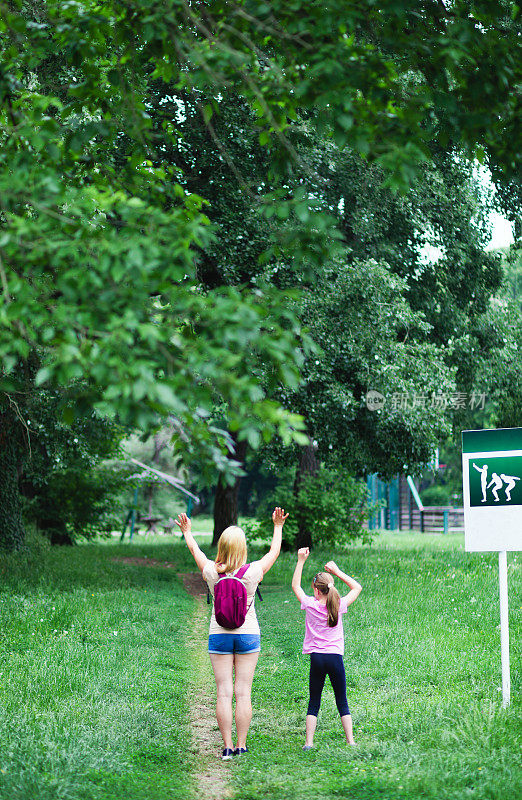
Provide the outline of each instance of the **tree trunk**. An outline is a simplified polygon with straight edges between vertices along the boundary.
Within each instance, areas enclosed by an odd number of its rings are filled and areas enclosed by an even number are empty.
[[[24,543],[25,533],[22,522],[19,490],[18,485],[19,450],[18,421],[11,409],[4,407],[0,412],[0,548],[9,551],[20,549]]]
[[[294,496],[298,496],[299,491],[303,478],[307,475],[317,475],[319,468],[314,445],[310,442],[309,444],[301,448],[298,466],[294,483]],[[307,519],[300,518],[295,543],[295,547],[299,548],[304,547],[312,547],[312,521]]]
[[[167,445],[167,441],[162,438],[161,432],[159,432],[154,435],[153,446],[154,450],[151,459],[153,466],[157,468],[159,464],[161,452]],[[153,509],[152,510],[153,501],[157,487],[157,483],[152,483],[147,487],[146,496],[148,503],[148,516],[151,517]]]
[[[216,546],[220,536],[224,529],[231,525],[237,525],[238,517],[238,497],[240,482],[241,478],[237,478],[232,485],[227,484],[221,476],[218,482],[214,504],[214,527],[212,545]],[[246,441],[237,442],[233,436],[235,443],[235,452],[231,458],[242,463],[245,458],[247,445]]]

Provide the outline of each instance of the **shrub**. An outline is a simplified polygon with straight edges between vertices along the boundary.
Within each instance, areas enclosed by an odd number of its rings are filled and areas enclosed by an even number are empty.
[[[450,495],[450,489],[446,487],[437,485],[433,485],[421,492],[421,498],[424,505],[429,506],[443,506],[452,504],[452,499]]]
[[[100,532],[110,531],[121,526],[125,511],[121,501],[121,488],[125,486],[123,470],[97,465],[89,469],[84,465],[61,469],[57,469],[45,476],[45,482],[40,485],[35,495],[26,505],[26,517],[35,521],[37,529],[46,535],[53,544],[70,544],[78,538],[89,538]]]
[[[31,447],[19,482],[19,489],[24,499],[24,517],[26,522],[48,537],[52,544],[72,544],[78,537],[89,537],[100,531],[120,526],[124,515],[120,497],[128,470],[120,462],[120,443],[125,431],[116,422],[88,409],[67,422],[64,415],[64,404],[74,397],[74,385],[66,389],[42,390],[32,396],[27,412],[29,422]],[[109,459],[114,459],[114,465],[110,466]]]
[[[287,549],[295,547],[296,536],[300,527],[311,530],[313,544],[328,547],[344,546],[357,540],[364,542],[370,542],[373,534],[363,526],[369,517],[376,511],[378,504],[368,504],[366,484],[346,473],[323,468],[316,476],[308,475],[303,478],[296,496],[290,487],[279,487],[276,495],[272,500],[272,508],[276,505],[282,506],[290,514],[283,528],[283,541]],[[272,522],[267,515],[246,523],[245,530],[250,541],[257,539],[270,539],[273,529]]]

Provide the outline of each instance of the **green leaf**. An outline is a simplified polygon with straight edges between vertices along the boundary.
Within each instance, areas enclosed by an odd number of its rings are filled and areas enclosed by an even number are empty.
[[[299,203],[295,208],[295,213],[298,218],[302,223],[306,223],[310,216],[308,205],[305,203]]]
[[[35,386],[39,387],[48,382],[51,378],[53,374],[53,370],[49,367],[41,367],[37,372],[35,378]]]
[[[108,71],[107,77],[110,83],[115,86],[120,86],[122,81],[121,80],[122,77],[120,71],[116,69],[112,69]]]

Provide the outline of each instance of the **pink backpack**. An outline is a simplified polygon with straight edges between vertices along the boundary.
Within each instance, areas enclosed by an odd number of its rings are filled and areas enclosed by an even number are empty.
[[[249,606],[247,606],[247,592],[242,579],[250,564],[246,564],[233,575],[224,576],[217,581],[214,588],[214,610],[216,621],[220,626],[231,630],[241,627],[245,621],[246,616]]]

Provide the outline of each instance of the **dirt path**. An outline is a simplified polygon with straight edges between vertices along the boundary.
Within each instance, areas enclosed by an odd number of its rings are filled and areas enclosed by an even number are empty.
[[[187,698],[191,722],[191,727],[194,746],[197,752],[199,767],[196,777],[197,800],[227,800],[232,797],[232,792],[228,784],[228,770],[226,765],[218,758],[223,746],[215,715],[215,693],[212,669],[205,646],[208,633],[208,621],[205,607],[206,585],[199,573],[177,573],[182,579],[187,592],[194,596],[198,601],[195,613],[192,619],[192,629],[193,635],[189,645],[193,670]]]

